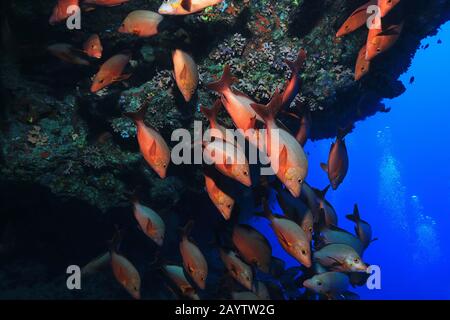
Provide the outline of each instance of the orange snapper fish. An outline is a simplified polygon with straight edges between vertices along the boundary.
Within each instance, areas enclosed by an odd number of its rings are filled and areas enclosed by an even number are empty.
[[[241,260],[234,251],[231,250],[227,252],[223,249],[220,249],[220,256],[227,270],[230,274],[233,279],[234,279],[248,290],[252,290],[253,284],[253,273],[251,267]]]
[[[105,6],[110,7],[117,6],[130,1],[131,0],[84,0],[84,3],[89,4],[91,4],[99,6]]]
[[[381,18],[387,15],[394,7],[400,3],[400,0],[378,0],[377,2],[380,9]]]
[[[300,89],[301,83],[300,72],[304,67],[305,62],[306,58],[306,53],[302,48],[299,52],[297,57],[295,61],[285,60],[286,64],[292,72],[291,78],[288,82],[286,87],[283,93],[282,100],[282,109],[288,108],[294,100],[298,93]]]
[[[64,43],[57,43],[47,47],[47,50],[53,55],[63,61],[71,64],[88,66],[89,65],[90,65],[89,61],[88,61],[77,56],[75,53],[77,51],[72,45]]]
[[[139,203],[137,199],[132,199],[133,209],[135,218],[137,221],[141,230],[159,246],[163,245],[165,233],[165,224],[161,217],[152,209],[143,205]]]
[[[208,89],[215,91],[221,94],[222,102],[230,116],[236,128],[244,130],[253,129],[255,126],[256,120],[263,121],[261,117],[257,115],[255,111],[252,109],[251,104],[256,103],[246,95],[238,91],[231,88],[231,85],[237,80],[231,75],[230,66],[226,65],[224,68],[222,76],[219,81],[207,84]]]
[[[128,259],[123,256],[119,254],[114,250],[111,250],[111,262],[113,273],[116,279],[126,290],[134,299],[140,299],[141,278],[138,272],[132,263]]]
[[[342,130],[340,129],[336,139],[335,143],[332,143],[329,153],[328,162],[320,164],[321,168],[327,173],[332,189],[336,190],[345,178],[348,171],[349,161],[348,154],[344,138],[348,133],[350,129]]]
[[[217,139],[209,143],[204,143],[204,156],[208,163],[214,164],[218,171],[227,176],[239,182],[248,187],[252,184],[250,176],[250,168],[244,152],[239,148],[229,142]]]
[[[193,242],[189,240],[188,236],[193,225],[193,221],[191,221],[183,228],[182,235],[182,239],[179,246],[181,255],[183,260],[183,264],[185,271],[189,274],[192,279],[197,285],[200,289],[205,289],[205,285],[208,272],[208,266],[205,258],[199,248]]]
[[[172,52],[172,56],[173,64],[174,68],[173,73],[176,83],[186,102],[190,101],[195,93],[198,85],[199,77],[197,66],[195,62],[191,56],[185,52],[181,50],[177,49]]]
[[[102,57],[103,48],[99,37],[97,34],[92,34],[86,41],[83,46],[83,52],[87,54],[90,58],[91,57],[99,59]]]
[[[79,8],[79,0],[59,0],[53,9],[53,10],[52,14],[49,19],[49,24],[52,25],[62,22],[72,15],[72,12],[68,12],[69,7],[74,6],[78,6]]]
[[[224,0],[165,0],[158,10],[159,14],[174,15],[186,15],[201,11],[208,7],[216,5],[222,2]]]
[[[219,211],[225,220],[229,220],[231,216],[232,211],[234,207],[235,201],[228,193],[224,192],[218,182],[220,176],[215,170],[205,167],[204,170],[205,186],[209,197],[213,203]]]
[[[336,34],[336,37],[341,37],[346,35],[358,29],[364,25],[367,21],[369,17],[367,10],[369,6],[377,4],[377,0],[372,0],[356,9],[344,23],[340,28]]]
[[[128,14],[128,15],[124,20],[118,30],[119,34],[120,33],[132,34],[139,37],[150,37],[155,35],[159,33],[159,25],[163,19],[163,17],[157,13],[151,11],[145,10],[135,10]]]
[[[117,54],[112,57],[105,62],[104,62],[95,76],[91,88],[91,92],[94,93],[106,87],[115,82],[127,79],[131,76],[129,75],[123,75],[122,73],[125,67],[128,63],[131,57],[129,54]]]
[[[264,207],[265,215],[269,220],[271,226],[275,233],[279,242],[285,251],[306,267],[310,268],[312,264],[311,259],[311,254],[310,243],[307,235],[299,225],[285,217],[280,217],[273,215],[268,206],[267,201],[264,201]]]
[[[183,296],[187,297],[193,300],[199,300],[199,297],[194,287],[190,284],[183,271],[182,267],[175,265],[164,265],[162,268],[165,273],[179,289]]]
[[[237,249],[240,255],[244,260],[247,263],[255,266],[265,273],[269,272],[272,255],[272,249],[269,243],[265,237],[252,227],[245,225],[237,225],[233,228],[232,235],[232,242]]]
[[[398,25],[392,25],[381,30],[379,29],[370,29],[367,40],[366,49],[366,60],[370,61],[374,58],[380,54],[385,52],[391,48],[396,42],[400,36],[403,28],[403,22]]]
[[[170,149],[161,135],[154,128],[147,126],[144,122],[145,114],[149,105],[147,102],[141,109],[136,112],[132,112],[124,113],[124,115],[130,118],[134,121],[137,128],[137,139],[141,153],[146,161],[150,166],[158,175],[162,179],[166,178],[167,171],[170,161]]]
[[[370,70],[370,61],[366,60],[366,45],[364,45],[359,52],[355,68],[355,81],[358,81],[367,74]]]
[[[275,121],[276,114],[280,109],[282,101],[282,97],[277,90],[271,100],[266,106],[258,104],[251,104],[251,106],[264,121],[266,126],[266,153],[270,159],[271,165],[280,181],[283,183],[294,197],[299,197],[301,190],[301,186],[306,177],[308,169],[308,162],[302,147],[295,138],[285,130],[278,127]],[[279,134],[278,150],[271,150],[274,134]]]

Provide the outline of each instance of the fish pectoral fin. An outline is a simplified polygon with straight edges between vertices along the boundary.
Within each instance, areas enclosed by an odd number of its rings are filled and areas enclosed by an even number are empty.
[[[254,116],[249,119],[249,124],[247,126],[246,130],[253,129],[255,128],[256,122],[256,113]]]
[[[287,148],[284,144],[279,154],[279,163],[281,168],[284,168],[287,163],[288,154],[287,153]]]
[[[327,174],[328,172],[328,164],[324,163],[320,163],[320,166],[324,172],[325,171]]]
[[[181,70],[180,74],[180,78],[183,82],[184,81],[187,79],[187,67],[185,63],[183,66],[182,72]]]
[[[149,149],[149,155],[152,156],[156,155],[156,142],[154,139]]]
[[[330,266],[332,267],[341,266],[342,264],[342,262],[341,262],[335,258],[330,256],[327,257],[335,262]]]
[[[292,245],[292,243],[287,240],[285,236],[281,233],[279,233],[281,240],[289,247],[293,246]]]
[[[180,3],[183,9],[189,12],[191,11],[192,3],[192,1],[190,0],[181,0],[181,3]]]

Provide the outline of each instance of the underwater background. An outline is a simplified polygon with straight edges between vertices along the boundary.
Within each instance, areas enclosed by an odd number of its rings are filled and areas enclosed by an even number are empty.
[[[283,59],[294,60],[300,47],[307,51],[305,69],[301,71],[302,86],[291,112],[312,113],[312,128],[305,149],[309,164],[307,183],[321,190],[330,183],[319,164],[325,162],[338,129],[354,123],[354,128],[345,138],[350,164],[346,178],[337,190],[329,190],[326,197],[339,215],[339,227],[354,233],[354,224],[345,218],[357,203],[363,219],[370,222],[376,239],[364,253],[364,261],[381,267],[381,289],[370,290],[364,286],[349,289],[363,299],[450,299],[449,248],[450,208],[450,128],[449,124],[450,23],[440,24],[450,19],[450,3],[442,0],[431,3],[423,0],[405,2],[388,16],[397,22],[405,17],[405,30],[394,47],[373,61],[370,72],[360,81],[354,80],[355,60],[368,35],[365,29],[340,39],[334,37],[337,29],[361,1],[298,0],[230,0],[185,18],[164,18],[159,35],[144,39],[115,32],[125,15],[132,10],[143,8],[157,10],[162,0],[135,0],[118,7],[91,8],[83,14],[83,30],[70,32],[62,25],[48,26],[48,18],[55,1],[31,2],[20,0],[2,2],[2,28],[0,138],[0,299],[131,299],[108,268],[82,279],[82,290],[67,290],[65,269],[70,265],[83,266],[107,251],[118,228],[125,232],[119,249],[137,268],[142,278],[142,299],[180,299],[160,270],[158,263],[182,264],[179,250],[180,228],[195,219],[191,236],[208,260],[209,272],[205,290],[199,290],[201,299],[216,298],[235,290],[236,283],[231,284],[218,252],[217,234],[230,231],[206,192],[201,166],[170,166],[167,177],[161,180],[143,159],[137,143],[135,125],[122,113],[136,111],[152,95],[152,99],[145,118],[168,141],[173,130],[182,127],[191,130],[193,120],[207,121],[200,111],[200,105],[211,107],[216,97],[205,84],[220,78],[224,64],[231,64],[234,73],[239,79],[235,86],[259,102],[266,104],[276,88],[282,88],[291,75]],[[285,262],[286,269],[299,266],[295,259],[285,253],[265,218],[255,216],[254,190],[229,182],[237,204],[228,227],[237,221],[252,225],[269,239],[274,256]],[[91,33],[98,33],[104,45],[104,55],[99,61],[76,52],[91,65],[70,64],[49,53],[45,46],[64,41],[80,47]],[[130,52],[132,59],[126,69],[132,76],[97,93],[89,92],[93,77],[104,60],[120,52]],[[180,48],[188,52],[198,65],[199,83],[191,101],[186,101],[172,74],[171,51]],[[161,249],[138,229],[130,200],[132,194],[159,214],[165,222],[167,233]],[[234,125],[225,111],[218,117],[228,128]],[[304,278],[293,277],[286,282],[299,286]],[[299,124],[283,115],[288,125],[297,128]],[[273,299],[286,296],[274,289]],[[312,298],[295,292],[291,298]],[[258,280],[265,280],[266,275],[257,273]],[[420,11],[422,19],[414,20]]]
[[[382,274],[382,288],[372,290],[362,287],[357,290],[362,299],[450,299],[450,276],[448,272],[450,235],[448,231],[450,227],[450,168],[448,164],[450,160],[450,127],[447,122],[450,112],[450,93],[449,86],[450,62],[447,57],[450,52],[450,23],[446,23],[437,35],[422,40],[422,49],[415,54],[410,69],[399,78],[408,88],[400,97],[383,102],[392,110],[386,114],[379,114],[356,124],[356,129],[346,139],[350,160],[349,172],[345,181],[339,189],[327,195],[340,216],[351,212],[353,204],[357,202],[361,213],[373,226],[374,236],[378,238],[365,253],[366,261],[379,261]],[[306,148],[311,162],[317,163],[326,158],[332,141],[326,139],[308,144]],[[296,261],[282,252],[267,223],[257,218],[251,223],[269,236],[273,246],[280,250],[273,255],[285,258],[289,265],[297,265]],[[316,186],[326,186],[328,182],[320,167],[316,166],[309,171],[309,180]],[[353,230],[353,222],[341,218],[342,228]],[[415,80],[409,83],[412,76]]]

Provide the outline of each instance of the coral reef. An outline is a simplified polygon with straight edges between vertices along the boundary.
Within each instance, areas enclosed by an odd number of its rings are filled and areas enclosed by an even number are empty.
[[[159,130],[169,144],[172,131],[182,127],[192,129],[193,119],[206,121],[199,111],[199,105],[211,106],[216,96],[203,85],[219,77],[224,65],[229,64],[239,81],[235,87],[264,104],[276,88],[282,88],[291,75],[283,60],[294,58],[300,48],[305,48],[308,56],[302,77],[303,85],[297,100],[311,111],[312,121],[311,139],[318,139],[335,136],[338,129],[380,111],[380,100],[400,95],[405,89],[397,79],[407,68],[422,39],[434,33],[441,24],[450,18],[450,3],[444,0],[430,1],[421,0],[411,1],[401,14],[405,18],[404,34],[394,48],[374,61],[370,74],[360,82],[354,82],[353,75],[355,58],[366,38],[363,30],[341,39],[335,39],[335,32],[351,12],[365,1],[329,0],[227,0],[220,5],[186,17],[170,17],[166,19],[159,35],[146,39],[120,34],[116,30],[129,12],[138,9],[157,10],[161,0],[137,0],[112,8],[99,7],[82,13],[82,30],[68,30],[62,25],[51,27],[47,22],[55,1],[4,0],[2,4],[2,27],[4,31],[0,64],[2,105],[0,171],[2,184],[19,184],[15,199],[20,199],[20,184],[44,186],[56,199],[75,199],[87,206],[96,208],[91,214],[98,215],[119,208],[123,211],[130,210],[127,195],[137,188],[145,199],[162,212],[173,215],[174,225],[179,216],[188,216],[194,208],[185,209],[183,200],[204,195],[198,168],[172,167],[167,180],[161,180],[144,164],[136,142],[136,128],[131,120],[122,116],[124,112],[135,111],[151,96],[152,100],[145,121]],[[124,50],[132,52],[132,60],[128,68],[131,78],[94,94],[89,92],[91,78],[97,72],[100,62],[92,60],[90,66],[73,66],[57,60],[44,50],[47,45],[57,42],[68,42],[80,47],[91,33],[98,33],[103,42],[105,59]],[[191,52],[199,67],[200,83],[197,95],[190,103],[185,103],[172,78],[171,50],[178,47]],[[222,116],[223,122],[231,126],[230,119]]]

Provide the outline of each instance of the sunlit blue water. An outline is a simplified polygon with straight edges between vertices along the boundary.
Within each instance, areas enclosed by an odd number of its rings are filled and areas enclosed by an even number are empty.
[[[418,51],[408,72],[400,77],[408,89],[402,96],[384,102],[392,109],[390,113],[377,115],[362,122],[356,123],[356,129],[346,139],[350,160],[350,168],[346,179],[336,192],[330,191],[327,198],[334,206],[340,217],[340,226],[353,231],[353,224],[345,219],[345,214],[350,213],[354,203],[358,203],[362,218],[371,223],[378,240],[371,245],[364,255],[365,260],[382,268],[382,290],[356,289],[363,299],[450,299],[450,98],[450,23],[446,23],[437,36],[423,40],[423,44],[430,44],[429,48]],[[326,176],[319,166],[320,161],[325,163],[332,140],[324,140],[306,145],[311,166],[308,180],[312,185],[321,188],[327,185]],[[255,223],[256,227],[269,236],[276,256],[284,257],[290,266],[297,263],[283,253],[266,222],[260,220]],[[410,77],[415,76],[415,81],[410,85]],[[437,44],[439,38],[443,44]]]

